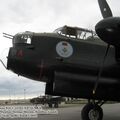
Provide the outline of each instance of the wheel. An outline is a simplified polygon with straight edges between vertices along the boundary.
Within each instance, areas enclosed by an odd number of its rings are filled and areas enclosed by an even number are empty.
[[[103,111],[101,107],[97,105],[91,104],[93,103],[90,103],[86,104],[82,110],[81,114],[82,120],[102,120],[103,116]]]

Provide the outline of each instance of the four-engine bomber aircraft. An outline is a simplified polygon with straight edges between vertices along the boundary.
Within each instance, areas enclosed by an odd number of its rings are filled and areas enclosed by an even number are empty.
[[[73,97],[84,98],[89,100],[88,104],[83,108],[81,116],[83,120],[102,120],[103,116],[103,112],[101,106],[107,101],[120,101],[120,17],[113,17],[110,9],[106,1],[107,0],[98,0],[102,15],[104,19],[99,22],[95,27],[96,32],[86,29],[75,27],[64,26],[58,29],[52,33],[36,33],[27,31],[23,33],[19,33],[14,36],[4,33],[4,36],[12,39],[13,45],[10,49],[9,52],[7,64],[7,69],[12,71],[17,74],[34,80],[46,82],[46,93],[52,95]]]

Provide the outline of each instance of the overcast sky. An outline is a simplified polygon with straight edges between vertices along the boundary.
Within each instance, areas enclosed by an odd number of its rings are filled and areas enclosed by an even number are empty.
[[[4,60],[4,63],[8,52],[8,50],[11,45],[11,40],[2,37],[2,33],[5,32],[13,35],[17,33],[18,32],[28,31],[39,32],[51,32],[55,29],[57,28],[65,25],[76,26],[84,28],[94,29],[95,24],[100,20],[102,19],[102,18],[98,5],[97,0],[0,0],[0,53],[0,58]],[[27,96],[32,96],[32,95],[36,96],[39,95],[44,92],[44,84],[40,82],[33,81],[22,77],[19,77],[13,73],[4,69],[4,68],[0,63],[0,98],[11,97],[22,97],[25,89]],[[119,16],[120,14],[120,9],[119,11],[120,4],[120,0],[107,0],[113,12],[114,16]]]

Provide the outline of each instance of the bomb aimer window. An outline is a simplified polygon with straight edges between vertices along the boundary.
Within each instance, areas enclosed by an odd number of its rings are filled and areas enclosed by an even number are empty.
[[[31,42],[33,34],[32,32],[26,32],[22,33],[19,33],[14,36],[13,40],[13,44],[21,44],[19,43],[24,44],[31,44]]]

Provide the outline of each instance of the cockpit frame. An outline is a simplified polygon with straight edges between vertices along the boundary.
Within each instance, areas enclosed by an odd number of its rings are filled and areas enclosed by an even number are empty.
[[[85,40],[89,38],[89,37],[93,37],[97,35],[96,34],[94,31],[82,28],[76,27],[65,26],[67,25],[64,26],[59,28],[54,31],[54,32],[59,34],[63,36],[65,36],[71,38],[81,39]]]

